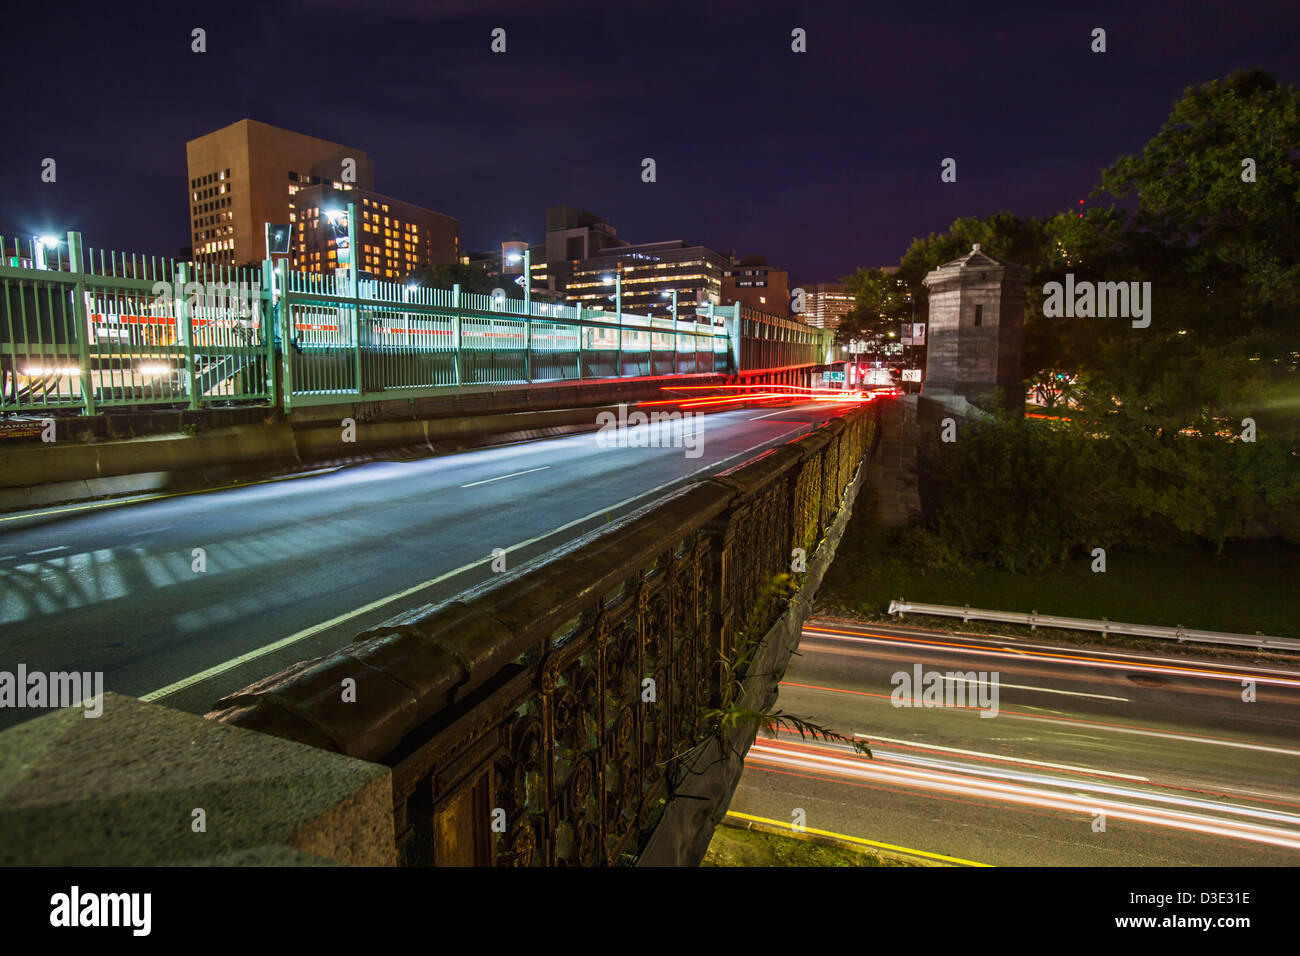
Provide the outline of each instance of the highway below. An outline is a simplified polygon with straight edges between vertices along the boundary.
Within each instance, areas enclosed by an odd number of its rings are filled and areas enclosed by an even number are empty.
[[[682,447],[606,447],[591,433],[404,461],[377,462],[221,490],[114,502],[100,502],[0,516],[0,670],[103,672],[103,690],[161,701],[172,707],[203,714],[219,698],[283,667],[342,647],[358,632],[410,608],[441,601],[492,578],[493,549],[504,550],[508,575],[563,544],[654,501],[689,480],[739,464],[770,446],[794,439],[842,410],[830,404],[756,406],[704,416],[698,457]],[[0,729],[40,715],[41,709],[0,708]],[[671,425],[642,425],[651,439],[668,445]]]
[[[896,848],[919,860],[1007,866],[1294,866],[1300,863],[1300,664],[1250,664],[1156,652],[1105,650],[1055,642],[1049,630],[1027,637],[956,637],[936,631],[871,626],[813,617],[782,683],[777,708],[869,743],[875,759],[855,754],[847,744],[815,742],[784,732],[756,740],[730,808],[733,823],[757,817]]]

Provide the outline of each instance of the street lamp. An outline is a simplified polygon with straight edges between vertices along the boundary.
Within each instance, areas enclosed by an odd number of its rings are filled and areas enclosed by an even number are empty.
[[[615,273],[612,277],[608,275],[603,276],[603,283],[608,284],[613,283],[615,287],[615,304],[618,326],[617,333],[618,377],[622,377],[622,366],[623,322],[621,308],[621,273],[622,269],[621,262],[617,262]]]
[[[342,264],[346,259],[351,294],[356,294],[355,280],[358,274],[358,265],[356,253],[356,228],[355,203],[348,202],[345,209],[334,207],[323,210],[323,214],[333,228],[333,238],[336,248],[339,252],[336,261]]]
[[[616,312],[621,316],[621,263],[619,263],[614,276],[607,275],[603,276],[602,281],[606,284],[615,283],[615,300]]]
[[[45,248],[57,249],[61,242],[58,237],[50,235],[44,236],[34,236],[32,240],[34,265],[38,269],[48,269]]]
[[[661,292],[661,297],[666,299],[671,297],[672,303],[670,308],[675,320],[677,317],[677,306],[678,290],[675,288],[670,291],[665,291]]]
[[[530,248],[525,248],[522,254],[512,253],[505,257],[505,261],[511,263],[523,260],[523,271],[525,299],[525,316],[531,313],[531,267]]]

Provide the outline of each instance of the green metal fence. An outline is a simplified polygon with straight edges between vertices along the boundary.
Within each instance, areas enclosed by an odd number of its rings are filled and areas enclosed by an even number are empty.
[[[270,401],[271,343],[265,338],[263,274],[223,268],[198,268],[166,258],[134,256],[82,247],[79,234],[69,233],[65,243],[0,239],[0,410],[11,411],[78,409],[90,414],[102,407],[247,401]]]
[[[352,281],[345,275],[325,277],[291,272],[281,263],[277,287],[286,290],[279,307],[281,341],[287,342],[283,392],[286,407],[432,393],[444,387],[516,384],[726,371],[730,368],[730,335],[725,326],[609,313],[553,303],[533,303],[487,295],[364,279]]]
[[[82,247],[79,233],[58,242],[0,238],[0,412],[79,411],[89,414],[113,406],[283,402],[283,407],[434,394],[448,388],[731,371],[733,350],[727,325],[648,318],[397,283],[290,272],[285,263],[253,269],[206,266]],[[734,309],[716,311],[735,324]]]

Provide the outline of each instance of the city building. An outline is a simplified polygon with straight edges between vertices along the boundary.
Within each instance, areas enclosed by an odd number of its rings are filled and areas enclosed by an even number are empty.
[[[683,319],[693,317],[695,307],[704,303],[721,304],[723,274],[728,264],[728,258],[707,247],[690,244],[683,240],[608,247],[593,256],[575,261],[547,263],[551,279],[566,298],[587,308],[614,310],[616,289],[621,288],[621,305],[623,312],[637,315],[670,317],[674,292]]]
[[[837,329],[846,314],[854,309],[856,302],[854,294],[847,290],[843,283],[832,282],[803,285],[804,307],[800,317],[810,325],[820,328]]]
[[[547,209],[544,248],[533,247],[531,256],[534,288],[541,285],[586,308],[614,310],[617,278],[621,279],[621,303],[624,313],[670,317],[674,291],[683,317],[693,317],[695,305],[707,302],[721,305],[723,276],[730,258],[711,249],[681,240],[634,244],[618,236],[617,229],[596,214],[570,206],[554,206]]]
[[[614,227],[595,214],[575,207],[561,205],[547,208],[546,219],[545,261],[555,263],[580,260],[591,258],[612,247],[626,247],[630,243],[619,238]]]
[[[301,188],[327,184],[339,190],[374,188],[373,162],[364,151],[245,118],[237,122],[187,142],[191,247],[196,262],[238,265],[262,261],[265,256],[265,224],[294,222],[294,194]]]
[[[355,204],[359,270],[379,279],[397,281],[427,265],[456,263],[460,257],[460,225],[457,219],[366,189],[341,190],[329,183],[300,188],[294,197],[294,232],[292,237],[291,268],[306,272],[330,274],[339,266],[338,231],[328,219],[330,210],[343,211],[348,203]]]
[[[516,231],[502,240],[501,250],[464,256],[461,260],[505,281],[516,281],[523,275],[523,252],[528,251],[533,296],[580,305],[587,309],[613,311],[618,293],[624,313],[665,318],[672,315],[674,293],[682,319],[694,319],[696,307],[706,303],[721,305],[737,302],[775,315],[789,315],[788,273],[767,266],[762,256],[742,260],[681,239],[635,244],[621,237],[609,222],[589,211],[563,205],[547,208],[545,241],[533,244]]]
[[[739,302],[744,306],[779,316],[788,316],[790,303],[788,271],[768,267],[764,256],[751,256],[739,260],[732,254],[730,263],[724,271],[721,292],[721,305],[729,305]]]

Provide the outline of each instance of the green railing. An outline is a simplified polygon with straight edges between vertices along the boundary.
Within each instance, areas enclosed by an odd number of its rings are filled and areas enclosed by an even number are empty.
[[[738,307],[713,310],[715,317],[700,323],[608,313],[596,310],[370,280],[289,272],[286,263],[254,269],[197,266],[164,258],[134,256],[83,248],[79,233],[57,243],[0,238],[0,412],[76,410],[90,415],[102,407],[251,402],[285,407],[436,394],[450,388],[733,371]]]
[[[610,313],[551,303],[526,303],[515,299],[361,279],[353,295],[349,278],[293,273],[281,264],[277,286],[287,290],[279,310],[281,339],[292,345],[284,371],[286,406],[332,403],[348,397],[373,400],[400,395],[417,395],[449,386],[479,386],[723,372],[730,370],[730,334],[726,326]],[[718,318],[735,318],[729,309]]]
[[[166,258],[133,256],[82,247],[79,234],[69,233],[65,244],[44,248],[37,242],[0,238],[0,410],[13,411],[77,409],[89,414],[102,407],[240,401],[268,402],[273,394],[269,372],[273,355],[261,318],[264,301],[262,273],[216,267],[197,267]]]

